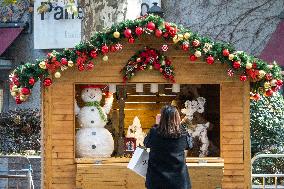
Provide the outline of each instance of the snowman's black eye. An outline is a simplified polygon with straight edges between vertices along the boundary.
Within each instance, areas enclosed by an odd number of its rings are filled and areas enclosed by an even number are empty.
[[[85,91],[88,92],[88,90]]]

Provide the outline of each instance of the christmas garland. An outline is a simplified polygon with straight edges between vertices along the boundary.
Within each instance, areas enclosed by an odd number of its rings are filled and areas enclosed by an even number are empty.
[[[152,70],[153,68],[158,71],[163,75],[164,79],[170,80],[171,82],[175,82],[174,75],[174,68],[172,64],[171,66],[171,61],[165,56],[161,54],[161,52],[155,49],[151,48],[145,47],[145,50],[138,51],[137,53],[128,60],[128,62],[121,71],[123,74],[123,81],[125,82],[133,77],[137,71],[142,71],[148,69]]]
[[[47,54],[47,58],[37,60],[33,63],[27,63],[16,68],[9,77],[11,81],[10,86],[11,94],[19,104],[26,100],[30,94],[35,82],[41,79],[46,87],[52,84],[51,76],[54,75],[55,78],[60,78],[63,71],[75,65],[79,71],[90,70],[94,69],[94,65],[97,63],[98,55],[103,55],[103,61],[108,61],[108,54],[122,49],[120,41],[126,38],[129,43],[135,43],[135,40],[142,35],[152,35],[158,38],[164,38],[166,43],[172,44],[179,48],[183,49],[188,55],[191,62],[201,58],[209,64],[214,64],[216,60],[229,65],[228,75],[232,76],[237,72],[241,81],[245,81],[249,79],[251,82],[251,98],[256,100],[260,98],[260,93],[266,96],[270,96],[280,88],[283,84],[281,72],[281,68],[276,63],[268,64],[264,61],[240,51],[236,51],[233,46],[227,43],[218,42],[214,42],[210,39],[206,37],[202,37],[197,34],[192,32],[187,28],[171,23],[166,22],[158,16],[149,15],[133,20],[129,20],[116,24],[109,28],[104,32],[99,32],[94,34],[89,41],[79,43],[73,50],[65,49],[61,52],[53,51]],[[124,80],[129,80],[132,76],[126,74],[124,68],[122,71]],[[163,49],[167,48],[167,45],[163,45]]]

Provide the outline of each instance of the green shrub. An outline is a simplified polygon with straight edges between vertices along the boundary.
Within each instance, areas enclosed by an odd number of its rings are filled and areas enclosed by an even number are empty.
[[[280,153],[284,153],[284,103],[283,96],[279,93],[274,96],[270,97],[263,97],[258,101],[252,101],[250,109],[251,143],[251,149],[252,157],[260,153],[270,153],[275,154]],[[252,168],[253,173],[268,173],[272,174],[277,173],[284,173],[284,158],[277,158],[279,159],[271,158],[262,158],[255,161]],[[275,180],[271,179],[266,179],[266,184],[273,184]],[[261,183],[263,179],[254,179],[253,181],[256,185],[256,183]],[[281,181],[279,179],[278,183],[279,185]]]
[[[21,153],[25,153],[25,151],[33,150],[37,153],[40,149],[40,129],[41,131],[40,124],[40,113],[38,110],[24,109],[17,109],[19,110],[5,112],[0,114],[0,153],[2,154]]]

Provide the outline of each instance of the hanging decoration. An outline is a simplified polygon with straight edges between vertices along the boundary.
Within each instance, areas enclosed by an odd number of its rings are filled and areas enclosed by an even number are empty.
[[[136,73],[136,72],[145,70],[149,69],[153,69],[158,71],[163,75],[164,79],[166,79],[172,82],[175,82],[174,75],[175,75],[174,71],[174,67],[171,65],[171,61],[165,56],[161,54],[161,52],[155,49],[151,48],[145,47],[145,50],[138,51],[136,54],[129,59],[127,64],[123,67],[121,71],[123,76],[123,81],[126,82],[133,77]]]
[[[114,25],[105,32],[97,32],[91,37],[90,41],[82,42],[77,45],[72,49],[65,49],[59,52],[55,51],[48,53],[46,58],[38,59],[33,63],[28,63],[19,66],[10,74],[10,86],[11,92],[17,103],[21,103],[26,100],[31,93],[24,95],[21,89],[24,88],[31,90],[36,82],[40,79],[43,81],[43,85],[47,87],[51,85],[53,81],[53,77],[60,79],[63,74],[62,72],[72,67],[72,69],[76,68],[80,71],[89,71],[95,69],[95,65],[99,56],[102,57],[103,61],[108,61],[110,54],[121,51],[123,47],[121,44],[126,39],[130,44],[135,43],[140,36],[145,35],[151,35],[158,38],[165,38],[165,43],[172,42],[176,49],[182,49],[189,56],[189,63],[194,63],[197,59],[201,59],[209,64],[222,63],[228,64],[230,70],[227,75],[241,77],[239,82],[249,80],[251,83],[251,96],[260,96],[258,94],[262,94],[269,96],[278,91],[283,84],[281,69],[276,62],[269,64],[262,60],[241,51],[236,51],[234,47],[228,43],[216,42],[206,37],[202,37],[188,29],[173,23],[165,22],[161,17],[153,15],[146,16],[133,20],[127,20]],[[164,65],[162,59],[168,59],[157,50],[153,50],[159,57],[154,59],[155,63],[151,63],[147,59],[147,66],[144,65],[145,60],[138,63],[132,59],[122,71],[125,82],[135,75],[135,71],[146,69],[154,69],[160,71],[166,79],[174,82],[174,75],[172,65]],[[143,58],[139,51],[135,56]],[[168,48],[164,47],[162,51],[166,52]],[[132,68],[132,64],[136,64],[137,68]],[[138,68],[138,64],[143,66]]]

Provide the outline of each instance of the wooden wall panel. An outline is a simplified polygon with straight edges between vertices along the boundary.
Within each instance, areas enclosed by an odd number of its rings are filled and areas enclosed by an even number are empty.
[[[226,83],[222,83],[221,86],[221,134],[222,138],[221,139],[222,143],[221,147],[222,153],[222,158],[224,158],[224,173],[222,185],[223,188],[249,188],[248,180],[250,180],[250,175],[246,173],[248,169],[245,167],[250,167],[246,161],[247,157],[249,159],[251,158],[244,154],[244,149],[250,147],[246,145],[244,138],[248,135],[245,131],[244,127],[249,127],[249,123],[246,119],[249,114],[247,116],[244,112],[249,108],[246,101],[244,101],[244,93],[250,93],[246,89],[249,85],[248,81],[244,83],[238,82],[230,82]]]

